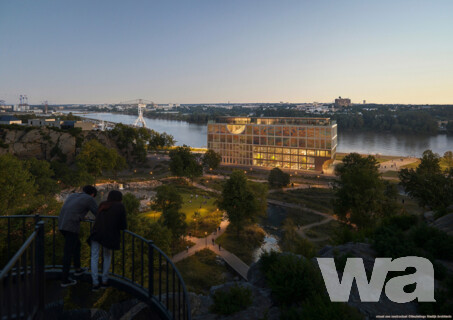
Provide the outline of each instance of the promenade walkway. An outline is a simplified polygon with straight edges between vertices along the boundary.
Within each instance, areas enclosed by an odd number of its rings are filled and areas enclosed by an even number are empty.
[[[229,224],[229,221],[223,220],[220,225],[220,230],[215,234],[211,234],[204,238],[190,237],[186,238],[196,244],[188,248],[188,249],[177,254],[172,258],[172,262],[175,263],[195,254],[197,252],[204,249],[208,249],[212,251],[218,255],[233,269],[245,280],[247,280],[247,274],[250,267],[246,264],[234,254],[228,251],[223,248],[219,248],[218,244],[213,244],[212,239],[216,240],[215,239],[223,234]]]

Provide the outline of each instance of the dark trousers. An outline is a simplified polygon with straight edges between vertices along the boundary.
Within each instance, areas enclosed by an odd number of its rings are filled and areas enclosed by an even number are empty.
[[[79,234],[77,233],[61,230],[60,232],[62,233],[65,239],[63,259],[63,271],[62,280],[67,280],[69,276],[69,272],[71,264],[73,258],[75,268],[78,269],[81,267],[80,257],[80,253],[81,243],[79,239]]]

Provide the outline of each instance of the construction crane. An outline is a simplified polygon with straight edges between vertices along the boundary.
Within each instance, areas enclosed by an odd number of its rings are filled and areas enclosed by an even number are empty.
[[[155,105],[154,102],[148,100],[140,99],[134,99],[136,100],[126,101],[118,104],[121,105],[137,105],[138,109],[138,117],[135,121],[133,125],[136,127],[142,127],[146,128],[147,126],[143,116],[143,111],[149,103],[150,104]]]
[[[43,101],[42,103],[44,106],[44,113],[47,114],[48,112],[48,101],[46,100],[47,101]]]

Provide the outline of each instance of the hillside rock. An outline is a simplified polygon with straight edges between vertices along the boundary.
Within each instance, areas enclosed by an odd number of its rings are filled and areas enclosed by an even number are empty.
[[[274,304],[271,298],[271,293],[270,289],[260,288],[249,282],[239,281],[240,282],[235,281],[233,282],[228,282],[219,286],[215,286],[210,289],[210,296],[192,295],[191,299],[193,315],[193,320],[212,320],[217,319],[228,320],[269,319],[280,319],[280,312],[278,308],[274,306]],[[244,310],[231,315],[225,316],[209,313],[209,310],[213,302],[211,297],[218,291],[227,291],[234,286],[238,286],[250,289],[252,293],[253,301],[251,306]]]
[[[53,160],[58,159],[57,150],[66,157],[67,162],[73,162],[76,154],[76,138],[67,132],[58,132],[48,128],[38,128],[34,129],[24,128],[23,130],[9,129],[0,129],[0,136],[3,144],[7,148],[0,148],[0,154],[10,153],[22,159],[36,158],[42,160]]]
[[[379,301],[380,302],[361,302],[356,283],[354,281],[348,305],[358,309],[363,315],[364,313],[366,319],[375,319],[376,315],[417,315],[417,303],[413,302],[401,304],[390,301],[384,293],[384,289]],[[329,258],[345,256],[350,257],[363,258],[365,269],[369,276],[373,270],[376,253],[369,244],[363,243],[348,243],[337,246],[327,246],[321,249],[318,253],[317,257]],[[342,272],[339,272],[340,280],[342,277]]]
[[[449,213],[451,214],[448,214],[439,218],[432,223],[432,226],[448,234],[453,236],[453,213]]]

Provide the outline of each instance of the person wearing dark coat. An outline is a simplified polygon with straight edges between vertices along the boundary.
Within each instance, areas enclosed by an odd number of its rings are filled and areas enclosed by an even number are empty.
[[[86,268],[81,268],[81,262],[80,255],[81,245],[79,237],[80,227],[80,223],[85,217],[90,210],[96,216],[98,207],[95,198],[97,194],[97,189],[93,186],[88,185],[83,188],[83,193],[74,193],[68,196],[64,203],[60,212],[58,223],[58,227],[61,233],[65,237],[63,256],[63,269],[61,287],[65,287],[77,284],[77,281],[69,276],[69,275],[72,260],[75,268],[74,275],[77,276],[82,275],[86,270]]]
[[[112,190],[108,196],[107,201],[102,202],[99,206],[95,222],[90,236],[87,242],[91,245],[91,267],[93,286],[93,291],[98,291],[101,287],[103,288],[107,287],[108,278],[108,274],[111,262],[112,254],[112,250],[118,250],[120,247],[120,231],[127,229],[126,214],[125,208],[122,202],[122,194],[120,191]],[[103,261],[102,284],[101,286],[99,282],[98,272],[99,254],[102,245],[103,251]]]

